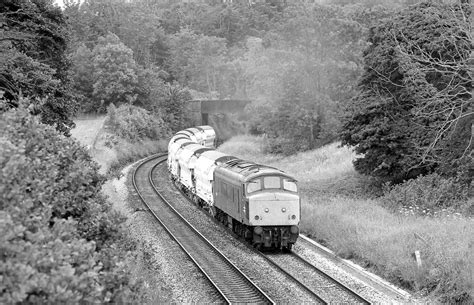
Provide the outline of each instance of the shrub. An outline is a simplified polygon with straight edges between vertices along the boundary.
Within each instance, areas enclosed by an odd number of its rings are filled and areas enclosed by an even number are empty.
[[[51,127],[41,124],[24,109],[7,111],[0,116],[0,207],[0,272],[2,279],[0,286],[0,303],[83,303],[124,302],[137,300],[136,285],[130,282],[126,265],[123,262],[127,255],[124,249],[120,248],[122,236],[119,231],[119,218],[109,213],[109,207],[100,192],[103,179],[97,172],[97,166],[83,148],[71,138],[64,137]]]
[[[122,105],[116,109],[112,104],[108,109],[108,116],[107,123],[110,131],[119,137],[131,142],[135,142],[147,139],[159,139],[168,137],[170,133],[163,119],[157,115],[153,116],[146,110],[142,108],[130,105]]]
[[[438,212],[439,210],[451,208],[459,211],[467,208],[466,204],[468,197],[468,187],[460,182],[458,178],[444,178],[437,174],[432,174],[405,181],[404,183],[393,186],[386,184],[384,188],[384,195],[381,200],[386,206],[393,210],[398,210],[401,208],[409,208],[415,212],[418,211],[423,214],[431,215]]]

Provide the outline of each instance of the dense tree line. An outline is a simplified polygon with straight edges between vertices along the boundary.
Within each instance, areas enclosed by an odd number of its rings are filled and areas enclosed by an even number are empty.
[[[265,1],[250,5],[246,0],[224,3],[220,1],[184,2],[154,1],[90,0],[81,5],[69,3],[66,7],[73,33],[71,54],[75,73],[75,88],[84,98],[81,106],[86,110],[103,111],[111,101],[141,106],[165,119],[171,116],[175,122],[173,127],[185,125],[184,121],[178,122],[173,112],[185,113],[184,100],[172,101],[168,89],[170,82],[191,94],[182,97],[227,98],[245,98],[253,101],[246,111],[249,131],[269,137],[268,152],[288,154],[314,148],[341,137],[344,144],[354,145],[363,156],[355,162],[357,171],[394,181],[400,181],[437,170],[447,175],[455,175],[461,167],[465,177],[472,176],[469,153],[471,110],[470,96],[471,80],[467,67],[472,45],[469,20],[470,5],[455,1],[449,4],[425,3],[411,5],[418,1],[339,1],[336,5],[280,1]]]
[[[192,2],[97,0],[90,0],[82,4],[66,3],[65,13],[69,18],[73,35],[70,53],[74,64],[76,92],[83,97],[81,104],[84,111],[103,111],[113,99],[115,104],[126,103],[147,108],[168,117],[170,109],[183,104],[180,100],[174,107],[162,106],[169,104],[165,97],[167,93],[166,84],[174,82],[189,90],[193,97],[222,98],[244,98],[254,100],[247,113],[253,132],[266,134],[276,144],[268,148],[272,152],[291,153],[297,150],[310,149],[335,139],[340,122],[337,115],[341,103],[354,94],[356,79],[361,72],[361,55],[368,25],[367,16],[379,17],[388,13],[382,8],[369,8],[359,5],[352,5],[345,8],[314,4],[273,1],[261,2],[251,5],[246,0],[227,3],[216,1]],[[107,62],[107,72],[99,66],[101,60]],[[115,52],[99,53],[113,47]],[[294,125],[288,118],[300,122]],[[153,87],[153,92],[143,89]]]

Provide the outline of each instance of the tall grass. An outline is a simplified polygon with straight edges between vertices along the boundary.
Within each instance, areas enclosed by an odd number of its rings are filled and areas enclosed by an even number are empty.
[[[352,165],[352,160],[356,157],[349,149],[340,147],[335,143],[316,150],[287,157],[263,155],[264,138],[245,136],[238,136],[223,144],[219,150],[229,154],[279,168],[293,175],[299,182],[302,199],[302,220],[300,224],[302,231],[328,246],[343,257],[353,259],[395,283],[419,293],[429,294],[441,302],[472,302],[474,295],[474,220],[469,218],[447,216],[436,218],[411,216],[389,212],[375,196],[373,181],[356,173]],[[412,254],[420,250],[422,264],[419,268]]]

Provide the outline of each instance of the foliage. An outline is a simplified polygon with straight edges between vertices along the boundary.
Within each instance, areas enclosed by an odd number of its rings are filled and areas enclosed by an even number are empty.
[[[357,13],[348,14],[340,8],[328,6],[293,3],[284,8],[281,16],[273,29],[268,32],[263,39],[251,38],[247,39],[247,51],[240,62],[244,74],[246,92],[251,99],[256,101],[255,108],[262,108],[262,111],[250,113],[251,130],[264,133],[268,136],[269,152],[289,154],[314,148],[334,140],[339,126],[339,103],[348,99],[354,94],[355,81],[361,70],[360,54],[365,43],[362,38],[365,32],[363,25],[352,19]]]
[[[452,175],[457,171],[461,171],[468,182],[473,177],[474,163],[467,153],[470,149],[471,128],[473,113],[472,96],[471,98],[472,80],[469,72],[469,58],[473,47],[468,20],[470,13],[470,5],[449,5],[430,3],[422,3],[398,13],[371,30],[369,38],[370,45],[364,54],[365,72],[359,83],[360,93],[348,104],[348,113],[341,135],[344,144],[353,145],[361,157],[354,162],[356,169],[362,173],[394,181],[400,181],[437,170]]]
[[[97,43],[99,37],[105,36],[110,32],[116,34],[125,45],[133,50],[134,60],[141,65],[161,64],[166,53],[167,48],[164,33],[160,25],[159,17],[151,2],[143,1],[103,0],[89,0],[81,3],[74,1],[65,1],[65,13],[68,17],[70,22],[73,39],[71,46],[72,51],[85,42],[88,48],[93,49]]]
[[[7,101],[4,108],[18,107],[20,97],[30,96],[35,97],[24,101],[30,101],[31,105],[26,105],[31,113],[40,115],[42,122],[55,126],[60,131],[67,135],[74,122],[69,118],[75,113],[76,107],[75,101],[70,89],[68,74],[69,62],[66,56],[66,51],[68,36],[65,18],[60,9],[52,5],[50,1],[44,0],[30,1],[9,0],[2,2],[0,12],[2,23],[0,30],[0,90],[4,91],[4,96]]]
[[[251,125],[251,131],[258,133],[265,133],[269,140],[267,150],[274,153],[292,154],[297,152],[315,148],[335,139],[335,131],[338,127],[338,122],[335,114],[337,110],[337,103],[315,86],[314,70],[303,65],[302,54],[291,52],[286,52],[270,48],[264,49],[260,39],[249,39],[248,44],[249,50],[243,63],[251,83],[246,87],[251,95],[260,101],[249,107],[248,111],[250,115]],[[271,96],[274,100],[267,100]]]
[[[280,8],[270,3],[257,3],[250,5],[242,1],[234,1],[231,3],[184,3],[174,4],[170,6],[166,6],[162,9],[161,18],[162,25],[167,33],[172,34],[179,32],[182,28],[189,28],[198,34],[223,38],[226,40],[229,46],[237,45],[246,39],[247,35],[259,36],[269,30],[280,15]]]
[[[127,255],[123,248],[119,246],[122,236],[118,229],[120,219],[109,211],[109,207],[99,192],[103,182],[102,177],[97,174],[97,166],[81,146],[70,138],[66,138],[50,127],[42,124],[22,108],[2,113],[0,123],[0,163],[2,170],[0,177],[0,248],[0,268],[3,279],[0,285],[0,302],[5,303],[110,302],[138,301],[137,286],[131,282],[123,262]]]
[[[111,132],[112,132],[119,137],[131,142],[137,142],[146,139],[160,139],[168,137],[170,134],[169,130],[163,119],[159,116],[150,114],[148,111],[142,108],[125,104],[116,108],[113,104],[108,107],[108,116],[107,123]]]
[[[315,92],[306,89],[304,84],[299,77],[300,73],[294,72],[288,79],[283,94],[276,110],[271,112],[271,117],[262,123],[264,131],[268,137],[269,151],[273,153],[293,154],[299,151],[311,150],[335,140],[335,132],[338,128],[338,122],[334,118],[334,103],[327,96],[319,95]]]
[[[172,133],[174,133],[180,130],[191,127],[191,126],[195,126],[195,122],[193,122],[188,111],[187,112],[186,103],[187,101],[191,100],[191,96],[188,90],[177,83],[166,84],[165,94],[165,98],[160,102],[159,107],[159,111],[163,118],[167,126],[171,129]]]
[[[210,93],[219,89],[221,80],[219,76],[225,67],[225,57],[227,50],[224,39],[220,38],[196,34],[186,28],[171,36],[169,42],[170,50],[166,65],[172,76],[181,84],[196,90]]]
[[[144,68],[139,67],[137,73],[138,78],[137,99],[134,104],[135,105],[143,108],[153,113],[159,114],[161,110],[160,109],[160,105],[163,104],[166,98],[167,86],[166,82],[164,81],[168,76],[167,72],[156,67]]]
[[[135,91],[138,84],[136,72],[136,65],[133,56],[133,51],[125,46],[115,34],[109,34],[105,37],[100,37],[98,43],[93,50],[93,78],[94,82],[93,87],[93,96],[96,102],[100,101],[98,112],[105,111],[107,106],[111,103],[127,103],[132,104],[136,99]]]
[[[80,101],[79,101],[82,112],[92,112],[98,108],[93,98],[93,92],[94,78],[93,53],[85,44],[81,44],[71,55],[71,61],[72,63],[71,68],[73,84],[73,88],[78,96],[80,97]]]
[[[437,174],[433,173],[428,175],[409,180],[401,184],[392,186],[388,184],[385,186],[384,195],[381,199],[384,205],[397,212],[401,209],[405,210],[410,209],[422,214],[427,215],[439,214],[440,212],[449,208],[451,213],[458,212],[463,212],[463,214],[474,213],[474,205],[470,209],[466,204],[468,197],[468,187],[460,182],[459,179],[454,177],[444,178]],[[468,211],[462,211],[465,207]]]

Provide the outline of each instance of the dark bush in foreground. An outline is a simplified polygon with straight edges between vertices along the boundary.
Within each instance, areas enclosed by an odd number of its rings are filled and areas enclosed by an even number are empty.
[[[78,143],[61,135],[51,127],[41,124],[24,110],[14,110],[2,114],[0,118],[0,199],[0,271],[2,278],[0,285],[0,303],[93,303],[137,301],[136,284],[131,283],[125,262],[127,254],[119,245],[122,237],[119,231],[119,218],[111,214],[105,200],[99,193],[102,183],[102,177],[97,174],[97,166]]]

